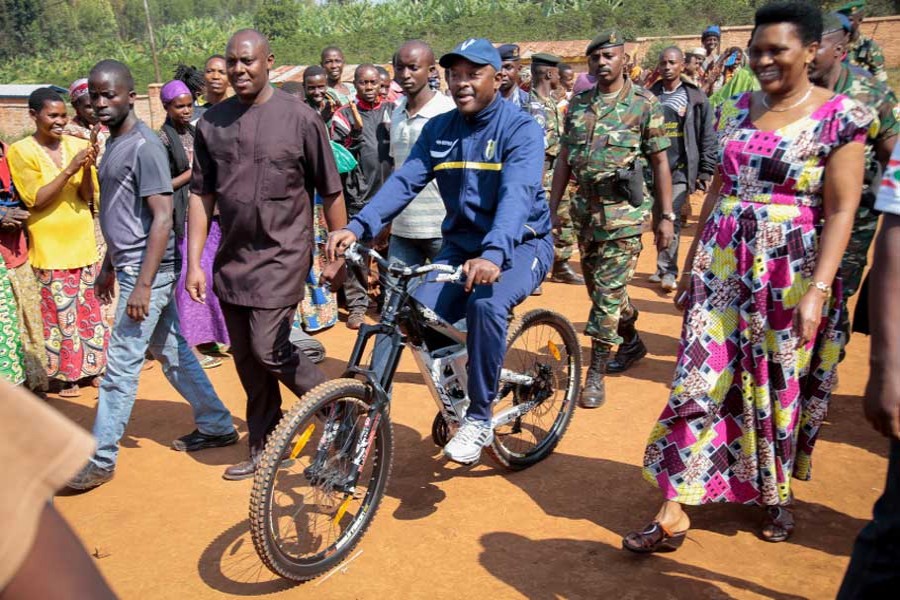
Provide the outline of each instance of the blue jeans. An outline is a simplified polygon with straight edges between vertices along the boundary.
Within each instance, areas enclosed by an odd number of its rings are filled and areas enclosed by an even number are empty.
[[[209,380],[180,331],[174,291],[179,273],[173,268],[162,268],[157,274],[151,289],[149,316],[140,322],[134,321],[126,314],[127,300],[134,288],[139,270],[134,267],[126,267],[116,273],[120,296],[107,350],[107,368],[100,385],[98,406],[93,432],[98,444],[92,463],[107,470],[114,469],[118,452],[118,443],[124,432],[134,404],[140,375],[147,350],[161,363],[164,374],[170,383],[191,405],[197,427],[202,433],[210,435],[226,435],[234,430],[231,414],[218,397]]]
[[[673,224],[674,234],[671,244],[663,251],[658,253],[657,266],[657,273],[661,276],[671,274],[677,278],[679,272],[678,257],[679,244],[681,227],[682,227],[681,212],[684,205],[688,198],[688,191],[686,183],[672,183],[673,212],[677,216]],[[658,223],[658,215],[655,222]]]

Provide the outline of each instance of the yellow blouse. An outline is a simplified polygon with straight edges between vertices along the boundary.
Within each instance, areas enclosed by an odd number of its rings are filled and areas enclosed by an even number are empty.
[[[79,196],[78,189],[82,181],[82,169],[69,179],[56,199],[40,210],[33,208],[39,189],[53,181],[62,171],[33,137],[29,136],[11,145],[8,151],[8,162],[12,178],[20,197],[31,213],[27,223],[29,239],[29,257],[33,267],[47,270],[80,268],[96,263],[98,259],[93,220],[89,207]],[[77,153],[88,146],[88,141],[63,134],[61,142],[61,164],[66,167]],[[95,206],[99,205],[99,187],[96,170],[92,167]]]

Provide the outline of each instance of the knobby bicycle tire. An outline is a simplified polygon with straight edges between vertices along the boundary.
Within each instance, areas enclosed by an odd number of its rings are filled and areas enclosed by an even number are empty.
[[[486,449],[493,459],[509,470],[522,470],[540,462],[552,453],[571,423],[580,391],[581,369],[581,350],[577,334],[569,320],[557,313],[546,309],[534,309],[519,317],[510,325],[507,337],[507,353],[516,340],[530,328],[539,325],[547,325],[556,330],[562,339],[568,356],[571,360],[572,377],[564,399],[561,418],[555,420],[550,435],[532,450],[521,456],[517,456],[505,448],[500,437],[495,435],[494,440]]]
[[[251,536],[256,551],[263,563],[275,574],[294,581],[309,581],[327,572],[345,560],[360,541],[375,517],[389,480],[392,466],[393,444],[392,425],[387,411],[382,412],[373,442],[378,450],[377,463],[369,480],[374,482],[372,489],[368,490],[358,513],[344,531],[352,531],[349,538],[319,561],[307,564],[303,561],[293,560],[282,552],[274,539],[271,505],[276,473],[285,455],[285,451],[301,426],[329,404],[344,398],[365,402],[367,395],[366,384],[354,379],[337,379],[321,384],[309,392],[284,415],[277,428],[270,436],[254,477],[249,509]],[[374,451],[367,460],[373,460]],[[355,522],[361,518],[361,525]]]

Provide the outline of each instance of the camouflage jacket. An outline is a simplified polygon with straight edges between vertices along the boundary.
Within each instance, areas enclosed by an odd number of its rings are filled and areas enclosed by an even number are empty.
[[[881,141],[900,134],[900,110],[897,97],[889,87],[880,83],[863,68],[843,66],[841,73],[834,87],[834,91],[848,96],[872,110],[876,117],[870,128],[866,148],[866,165],[864,183],[863,204],[869,206],[873,205],[877,184],[881,178],[881,169],[875,154],[875,145]]]
[[[582,239],[607,240],[640,235],[643,224],[649,217],[653,197],[645,192],[645,202],[636,208],[630,205],[626,198],[613,184],[617,170],[629,167],[635,161],[666,150],[671,143],[665,132],[664,115],[658,100],[652,92],[626,81],[614,101],[606,104],[596,87],[573,96],[566,115],[560,145],[568,150],[568,160],[578,185],[578,192],[572,202],[573,217]]]
[[[552,97],[543,98],[538,95],[535,90],[531,90],[529,98],[529,104],[539,104],[543,108],[545,136],[545,154],[551,161],[558,156],[560,147],[559,143],[562,130],[562,123],[561,112],[557,103]]]
[[[875,79],[881,83],[887,85],[888,80],[885,68],[885,60],[883,52],[881,48],[872,38],[860,34],[855,42],[851,42],[848,49],[846,60],[852,65],[856,65],[861,67],[872,74]]]

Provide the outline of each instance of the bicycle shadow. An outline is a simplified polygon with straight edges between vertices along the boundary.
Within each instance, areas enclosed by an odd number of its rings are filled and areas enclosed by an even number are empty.
[[[585,540],[557,539],[531,539],[512,532],[495,532],[481,536],[482,551],[479,557],[480,564],[493,575],[532,600],[556,600],[560,598],[586,599],[622,597],[667,599],[684,598],[730,598],[729,594],[716,584],[723,584],[773,600],[803,600],[804,596],[786,593],[734,576],[683,563],[659,555],[636,556],[600,542]]]
[[[212,589],[233,596],[260,596],[282,591],[299,585],[299,583],[281,578],[268,570],[259,559],[252,542],[249,527],[249,520],[245,519],[222,532],[205,548],[198,561],[197,568],[201,580]]]

